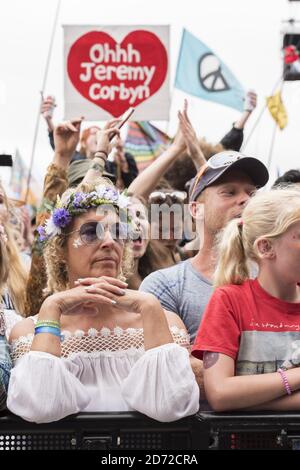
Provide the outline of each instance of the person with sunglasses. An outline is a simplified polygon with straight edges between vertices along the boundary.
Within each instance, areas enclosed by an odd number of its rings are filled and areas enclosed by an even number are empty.
[[[134,265],[133,272],[128,281],[130,288],[134,289],[138,289],[143,279],[156,270],[165,268],[174,265],[182,259],[183,253],[178,245],[175,237],[176,231],[180,233],[179,239],[181,239],[182,227],[182,209],[179,215],[179,223],[174,228],[174,222],[171,218],[171,225],[173,222],[173,227],[167,224],[167,234],[163,233],[161,225],[158,219],[158,225],[156,233],[157,239],[150,239],[151,235],[151,227],[148,219],[152,204],[159,208],[163,204],[169,205],[178,204],[183,208],[183,202],[186,197],[186,193],[178,191],[166,190],[162,190],[154,192],[150,195],[148,206],[142,197],[130,197],[129,209],[132,217],[132,221],[135,225],[135,236],[132,245],[133,249]],[[152,228],[154,227],[154,222]]]
[[[204,310],[212,293],[212,278],[215,267],[214,247],[217,235],[229,220],[240,216],[243,209],[257,188],[264,186],[268,180],[268,172],[264,164],[254,157],[247,157],[238,152],[224,151],[213,156],[200,169],[190,186],[189,201],[190,214],[196,223],[196,233],[200,244],[198,253],[193,257],[172,267],[152,273],[141,283],[140,290],[154,294],[166,309],[176,312],[182,319],[191,337],[191,341],[194,341]]]
[[[43,303],[38,315],[26,319],[15,326],[10,337],[13,365],[8,393],[8,409],[27,420],[39,423],[56,421],[79,411],[124,411],[135,410],[160,421],[172,421],[196,413],[199,407],[199,391],[188,350],[189,342],[183,323],[175,314],[164,311],[159,302],[154,296],[129,289],[125,280],[130,274],[132,263],[132,241],[134,229],[128,209],[128,198],[103,179],[91,185],[84,184],[75,189],[69,189],[59,198],[50,218],[39,229],[41,241],[45,244],[44,255],[47,269],[49,294]]]

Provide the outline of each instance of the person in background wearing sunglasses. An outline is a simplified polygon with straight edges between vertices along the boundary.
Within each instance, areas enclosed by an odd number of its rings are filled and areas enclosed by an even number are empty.
[[[128,288],[137,290],[145,276],[144,271],[149,268],[150,261],[148,254],[148,250],[150,239],[150,225],[148,219],[148,212],[147,207],[143,198],[133,197],[129,197],[129,210],[134,226],[134,236],[132,241],[133,263],[133,267],[131,275],[128,279]]]
[[[184,255],[177,242],[182,238],[182,224],[183,202],[188,194],[184,192],[163,189],[151,193],[149,198],[149,202],[146,206],[144,199],[140,197],[130,197],[130,204],[129,209],[132,215],[132,220],[136,227],[136,233],[133,244],[134,267],[132,276],[127,280],[131,289],[138,289],[143,279],[153,272],[173,265],[180,261]],[[168,208],[173,206],[175,204],[179,205],[180,212],[175,225],[174,214],[170,214]],[[151,229],[148,217],[151,221],[151,212],[149,218],[149,209],[157,207],[157,213]],[[158,220],[160,216],[159,211],[160,207],[165,207],[166,211],[161,213],[161,219],[164,214],[167,221],[164,234],[162,220]],[[151,230],[156,234],[156,239],[151,238]]]
[[[30,422],[52,422],[81,411],[124,411],[135,410],[160,421],[173,421],[197,413],[199,406],[199,390],[188,351],[189,341],[184,325],[177,315],[164,311],[157,299],[152,295],[128,289],[124,279],[129,277],[132,264],[131,236],[133,229],[128,212],[128,198],[116,190],[113,186],[103,179],[92,185],[83,184],[77,188],[66,191],[58,201],[51,216],[39,230],[41,241],[45,244],[44,253],[47,269],[49,295],[43,303],[38,315],[26,319],[15,326],[10,337],[13,365],[8,393],[8,409]]]
[[[196,256],[170,268],[153,273],[146,278],[140,286],[140,290],[154,294],[160,301],[164,308],[176,312],[182,319],[190,335],[192,343],[196,335],[203,312],[212,293],[212,278],[215,267],[214,246],[217,235],[229,220],[240,216],[243,209],[257,188],[264,186],[268,180],[268,172],[265,166],[257,158],[247,157],[238,152],[225,151],[217,154],[210,158],[204,166],[200,168],[190,187],[189,205],[191,214],[196,222],[196,229],[202,245]]]

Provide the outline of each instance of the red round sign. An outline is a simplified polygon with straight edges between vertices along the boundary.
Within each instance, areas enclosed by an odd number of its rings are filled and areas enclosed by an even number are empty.
[[[67,60],[67,73],[73,85],[80,94],[85,98],[114,116],[118,117],[131,106],[136,106],[149,98],[160,89],[166,77],[168,65],[167,51],[158,37],[151,32],[143,30],[137,30],[128,34],[119,45],[108,33],[93,31],[83,35],[71,46]]]

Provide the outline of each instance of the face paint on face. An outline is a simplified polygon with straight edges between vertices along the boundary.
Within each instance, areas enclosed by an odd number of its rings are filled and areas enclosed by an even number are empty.
[[[78,237],[74,239],[73,243],[73,247],[76,248],[80,248],[78,247],[82,246],[82,242],[80,238],[81,237]]]

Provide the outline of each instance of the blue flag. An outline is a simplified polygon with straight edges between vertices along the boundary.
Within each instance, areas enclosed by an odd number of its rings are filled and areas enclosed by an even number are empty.
[[[223,105],[231,107],[240,111],[243,111],[243,100],[245,93],[244,89],[225,64],[202,42],[188,31],[184,29],[183,31],[178,61],[175,82],[175,87],[191,95],[210,101],[214,101]]]

